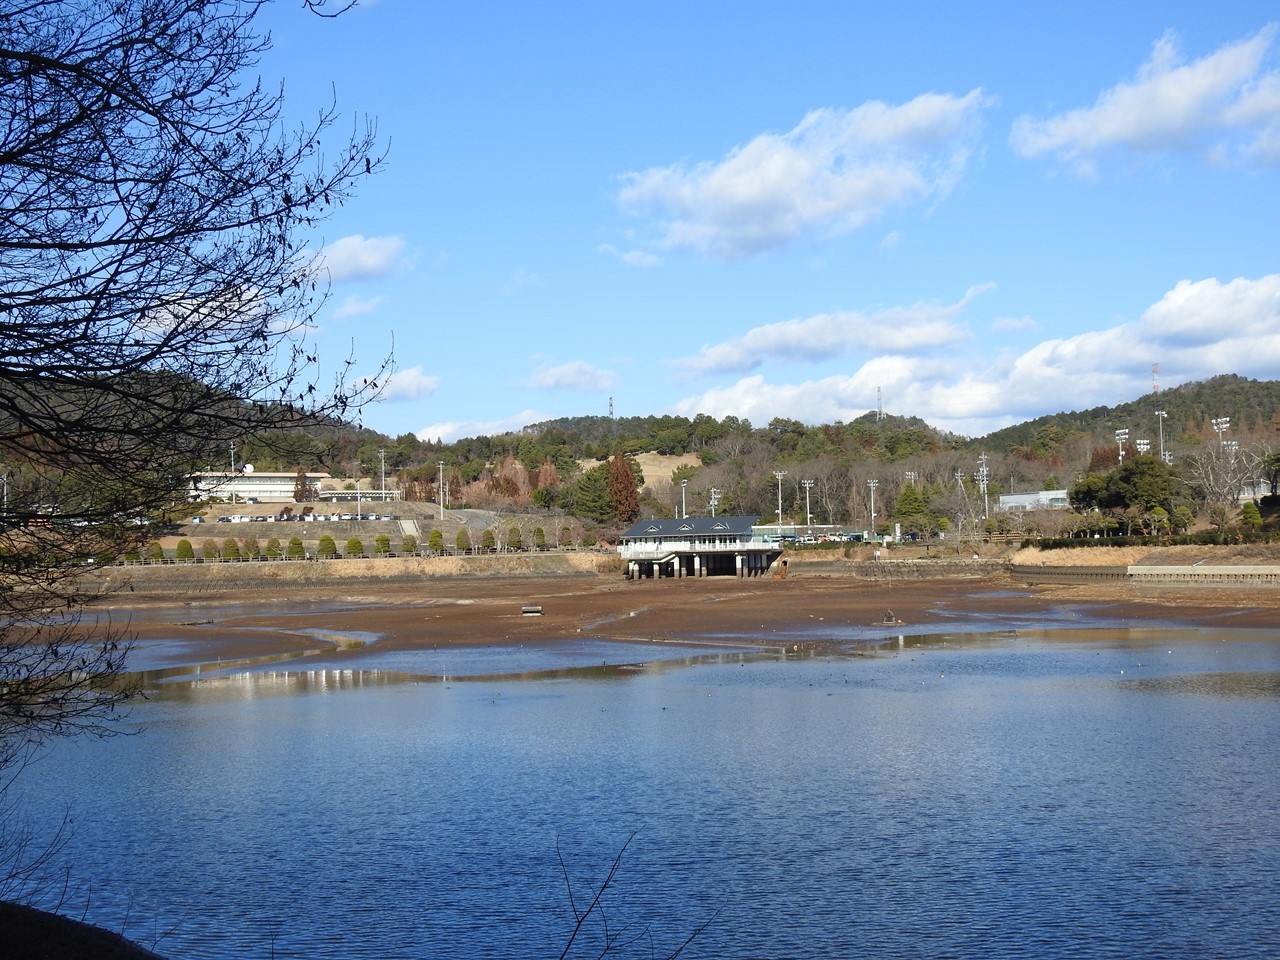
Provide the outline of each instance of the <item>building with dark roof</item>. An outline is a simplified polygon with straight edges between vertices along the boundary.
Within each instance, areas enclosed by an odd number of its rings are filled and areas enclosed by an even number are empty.
[[[627,578],[703,576],[754,576],[766,573],[783,552],[776,537],[766,537],[755,532],[759,516],[724,516],[641,520],[621,534],[618,552],[627,565]]]

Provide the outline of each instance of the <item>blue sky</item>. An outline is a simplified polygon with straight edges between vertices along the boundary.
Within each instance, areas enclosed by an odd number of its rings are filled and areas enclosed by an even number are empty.
[[[334,22],[314,19],[283,2],[267,12],[276,46],[260,65],[302,117],[334,96],[347,115],[372,115],[390,148],[389,165],[317,235],[334,282],[314,335],[325,356],[375,362],[393,343],[397,372],[362,423],[393,436],[412,432],[427,440],[498,433],[557,416],[681,414],[829,422],[854,419],[878,406],[971,437],[1048,413],[1128,402],[1152,390],[1154,363],[1163,388],[1228,372],[1266,380],[1280,377],[1280,7],[1262,3],[909,4],[831,3],[435,3],[422,0],[367,0]]]

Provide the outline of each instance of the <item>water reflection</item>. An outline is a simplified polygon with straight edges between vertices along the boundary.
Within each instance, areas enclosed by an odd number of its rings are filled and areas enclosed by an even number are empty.
[[[1177,958],[1273,956],[1280,922],[1280,769],[1273,758],[1280,733],[1280,644],[1275,631],[1011,629],[881,633],[865,642],[793,641],[785,649],[586,642],[413,651],[363,649],[239,667],[157,686],[135,712],[144,736],[62,743],[24,784],[27,810],[56,819],[70,805],[79,826],[67,850],[88,920],[145,939],[138,915],[168,932],[158,952],[191,960],[282,955],[320,960],[557,955],[572,924],[563,873],[581,890],[603,874],[628,836],[638,830],[607,901],[611,923],[653,929],[655,947],[628,956],[666,955],[708,917],[717,918],[682,956],[697,958],[937,957],[1030,960],[1144,956]]]
[[[927,654],[938,658],[939,678],[954,677],[1059,670],[1081,676],[1127,684],[1131,689],[1276,698],[1280,675],[1272,632],[1259,630],[1211,631],[1199,628],[1165,629],[1144,627],[1127,629],[1079,628],[1069,630],[1037,629],[884,634],[845,640],[817,639],[765,646],[721,642],[713,644],[575,640],[449,648],[380,650],[369,636],[316,634],[327,646],[275,655],[140,671],[132,675],[154,696],[177,700],[223,695],[234,698],[335,692],[362,687],[428,683],[587,681],[610,682],[701,668],[781,662],[819,661],[830,664],[915,657]],[[1097,659],[1081,664],[1075,652],[1094,650]],[[951,664],[945,656],[967,654]]]

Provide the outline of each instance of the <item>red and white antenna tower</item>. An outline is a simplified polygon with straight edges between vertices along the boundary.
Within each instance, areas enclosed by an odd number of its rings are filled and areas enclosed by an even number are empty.
[[[1152,363],[1153,379],[1153,393],[1157,394],[1160,392],[1159,375],[1159,362]]]

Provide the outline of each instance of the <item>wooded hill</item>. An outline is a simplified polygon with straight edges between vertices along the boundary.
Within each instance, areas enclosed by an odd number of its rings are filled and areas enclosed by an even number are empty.
[[[871,495],[878,497],[877,512],[885,517],[903,486],[921,487],[936,501],[972,496],[985,470],[986,495],[1065,488],[1091,470],[1105,470],[1119,461],[1116,430],[1127,430],[1126,455],[1136,456],[1140,439],[1157,455],[1162,441],[1175,466],[1225,438],[1265,459],[1277,448],[1280,383],[1226,375],[1153,393],[1121,405],[1048,415],[974,439],[936,430],[920,417],[869,412],[851,422],[811,426],[779,417],[760,427],[733,416],[572,417],[542,422],[512,433],[466,438],[450,443],[422,441],[410,434],[394,438],[339,422],[298,435],[245,444],[244,455],[261,470],[321,469],[377,487],[383,470],[412,499],[435,500],[442,461],[451,504],[528,506],[598,519],[581,484],[591,468],[617,452],[684,458],[673,476],[644,484],[641,513],[659,515],[680,509],[681,483],[688,512],[707,513],[712,490],[718,491],[718,512],[776,516],[779,492],[775,471],[785,471],[781,492],[784,514],[839,524],[869,514]],[[1225,418],[1230,424],[1220,437],[1212,423]]]

